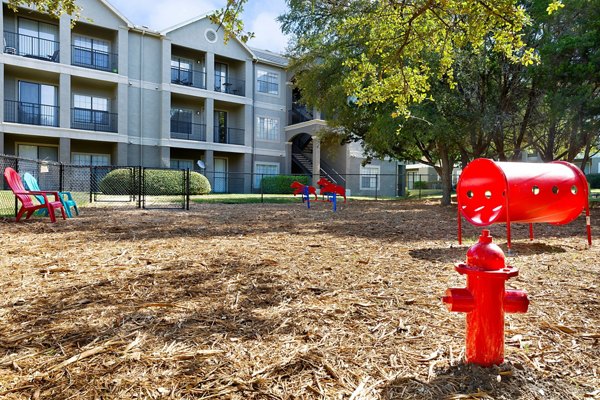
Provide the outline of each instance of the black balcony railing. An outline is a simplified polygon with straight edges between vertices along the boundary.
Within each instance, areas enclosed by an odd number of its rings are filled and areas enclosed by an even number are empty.
[[[175,139],[179,139],[195,141],[206,141],[206,124],[197,124],[189,122],[183,121],[171,120],[171,138]]]
[[[92,49],[73,45],[72,48],[72,57],[71,64],[77,66],[93,69],[111,72],[118,72],[118,55],[115,53],[111,53]]]
[[[38,59],[55,62],[59,62],[59,42],[21,34],[7,31],[4,31],[4,53],[18,55],[26,57]]]
[[[291,110],[288,111],[288,116],[289,124],[291,125],[313,120],[314,118],[313,114],[307,110],[303,107],[298,107],[294,106]]]
[[[57,106],[48,105],[10,100],[5,100],[4,121],[26,124],[59,127],[59,107]]]
[[[105,111],[94,110],[81,108],[71,108],[71,129],[78,129],[95,131],[110,132],[116,133],[118,130],[118,114]]]
[[[245,81],[222,76],[223,75],[215,74],[215,91],[225,93],[242,96],[245,96]]]
[[[179,68],[175,67],[171,67],[171,83],[203,89],[206,89],[206,73],[202,71]]]
[[[227,144],[244,145],[244,136],[245,132],[243,129],[233,128],[227,128],[220,126],[214,126],[214,142],[219,143]]]

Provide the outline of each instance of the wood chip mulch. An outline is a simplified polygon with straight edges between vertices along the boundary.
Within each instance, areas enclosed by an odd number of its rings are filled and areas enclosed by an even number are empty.
[[[548,399],[600,399],[600,241],[588,248],[583,217],[565,226],[535,225],[536,240],[529,242],[527,225],[513,225],[513,245],[516,255],[507,259],[521,274],[507,282],[507,287],[526,290],[532,303],[527,314],[506,314],[505,363],[490,369],[464,364],[465,315],[448,311],[440,300],[448,287],[464,287],[465,281],[452,267],[462,260],[481,230],[464,223],[465,243],[456,244],[456,208],[425,202],[370,202],[342,204],[335,214],[327,204],[314,204],[312,210],[298,204],[221,205],[195,204],[190,211],[141,210],[121,208],[83,208],[81,216],[52,224],[45,218],[16,224],[12,219],[0,220],[0,293],[0,399]],[[506,251],[505,226],[491,226],[496,242]],[[592,209],[592,229],[599,220],[600,208]]]

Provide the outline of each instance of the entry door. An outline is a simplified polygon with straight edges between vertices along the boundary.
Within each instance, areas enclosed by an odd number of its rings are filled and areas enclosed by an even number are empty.
[[[215,136],[214,141],[218,143],[228,143],[228,139],[227,134],[228,131],[227,126],[227,112],[223,111],[214,111]]]
[[[213,189],[215,193],[227,193],[227,171],[228,167],[226,158],[214,158],[214,187]]]
[[[49,126],[58,126],[58,116],[56,107],[57,101],[57,88],[54,86],[35,83],[24,81],[19,81],[19,122],[29,124]]]

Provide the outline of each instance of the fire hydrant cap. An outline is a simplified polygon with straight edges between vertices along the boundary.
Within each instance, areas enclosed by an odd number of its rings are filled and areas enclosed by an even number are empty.
[[[467,265],[470,267],[474,267],[483,270],[499,270],[505,268],[505,257],[501,248],[492,242],[492,237],[490,234],[489,230],[483,230],[478,242],[467,251]]]

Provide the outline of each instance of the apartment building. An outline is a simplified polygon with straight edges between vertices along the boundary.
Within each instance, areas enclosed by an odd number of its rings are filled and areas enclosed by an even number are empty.
[[[78,164],[188,168],[199,170],[207,175],[215,192],[251,192],[259,187],[261,175],[299,173],[327,174],[337,180],[351,173],[397,173],[397,163],[383,162],[370,170],[360,166],[361,157],[351,164],[352,151],[345,146],[328,151],[330,166],[315,134],[325,123],[318,112],[309,112],[296,103],[297,96],[290,86],[286,58],[271,52],[253,49],[234,39],[224,44],[221,31],[203,15],[161,32],[135,25],[105,0],[81,0],[82,15],[75,25],[67,14],[57,20],[27,7],[14,12],[3,2],[0,21],[4,39],[4,50],[0,57],[1,95],[4,105],[0,110],[0,153]],[[371,181],[358,175],[355,192],[383,190]]]

